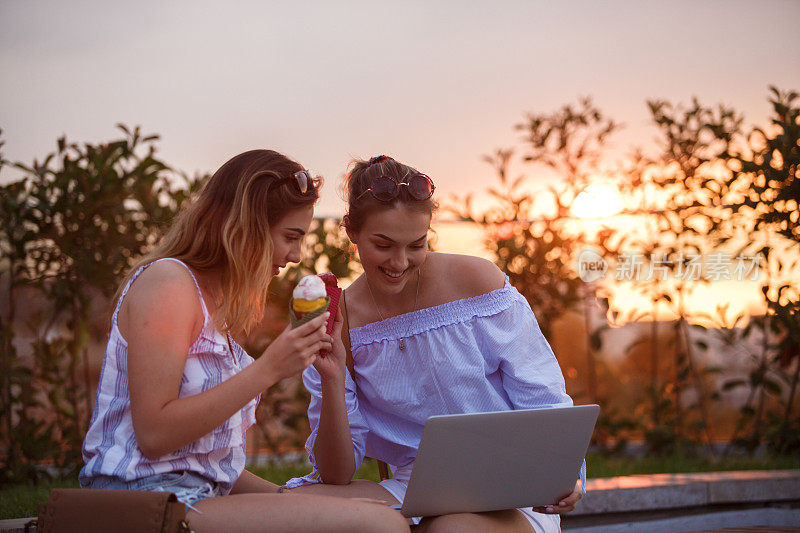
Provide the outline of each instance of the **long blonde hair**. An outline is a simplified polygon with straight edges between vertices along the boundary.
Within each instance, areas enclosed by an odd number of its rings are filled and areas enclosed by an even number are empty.
[[[194,271],[201,273],[214,272],[220,274],[220,292],[213,315],[216,327],[222,331],[246,332],[262,318],[268,295],[267,289],[272,275],[272,259],[273,245],[270,235],[270,227],[278,223],[288,212],[314,204],[319,197],[318,188],[309,182],[307,192],[303,194],[293,178],[294,173],[304,169],[300,164],[273,150],[252,150],[235,156],[219,168],[205,185],[195,201],[183,209],[155,249],[132,267],[120,286],[113,302],[119,299],[123,288],[136,270],[143,265],[159,259],[168,257],[181,260]]]

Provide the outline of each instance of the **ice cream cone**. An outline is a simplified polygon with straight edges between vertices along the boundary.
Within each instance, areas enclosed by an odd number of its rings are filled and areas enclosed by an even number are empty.
[[[293,291],[290,306],[291,310],[290,315],[293,328],[309,321],[325,312],[327,310],[330,300],[327,296],[325,284],[321,278],[315,275],[303,276]]]
[[[341,290],[337,285],[337,278],[332,273],[326,273],[319,276],[311,275],[303,277],[293,291],[293,297],[290,302],[290,321],[293,329],[321,315],[326,311],[330,311],[330,315],[326,323],[326,330],[329,335],[332,331],[334,319],[336,315],[341,294]],[[322,351],[320,355],[324,357],[326,352]]]

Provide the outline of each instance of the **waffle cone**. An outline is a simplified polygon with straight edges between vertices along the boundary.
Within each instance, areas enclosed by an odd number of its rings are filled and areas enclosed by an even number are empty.
[[[293,329],[312,320],[317,317],[323,314],[330,306],[331,298],[326,296],[326,304],[310,312],[304,313],[294,311],[290,301],[289,310],[290,320]]]

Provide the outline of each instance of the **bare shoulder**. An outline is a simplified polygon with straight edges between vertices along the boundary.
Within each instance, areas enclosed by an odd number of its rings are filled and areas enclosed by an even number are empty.
[[[179,296],[188,293],[197,298],[197,291],[191,274],[188,269],[175,261],[166,260],[157,262],[147,267],[137,278],[129,290],[129,296],[138,293],[149,293],[156,290],[164,296]]]
[[[144,314],[156,320],[167,319],[172,323],[176,320],[196,323],[199,318],[201,325],[203,317],[198,292],[191,274],[187,268],[174,261],[160,261],[146,268],[137,278],[131,286],[123,302],[120,318],[124,319],[126,315],[140,316]]]
[[[432,266],[436,277],[451,288],[449,292],[459,298],[464,298],[478,296],[502,288],[505,283],[505,277],[502,271],[492,262],[483,258],[467,255],[435,253],[430,255],[429,259],[433,259]]]

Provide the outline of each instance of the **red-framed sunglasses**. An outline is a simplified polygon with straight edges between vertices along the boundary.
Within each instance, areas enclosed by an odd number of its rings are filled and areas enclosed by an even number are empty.
[[[388,202],[394,200],[400,194],[400,187],[405,186],[411,196],[415,199],[420,201],[429,199],[433,194],[435,187],[430,177],[424,174],[418,173],[409,176],[407,180],[402,182],[398,182],[393,178],[389,176],[383,175],[375,177],[372,181],[369,188],[360,194],[355,200],[361,199],[367,192],[371,193],[374,198],[382,202]]]

